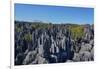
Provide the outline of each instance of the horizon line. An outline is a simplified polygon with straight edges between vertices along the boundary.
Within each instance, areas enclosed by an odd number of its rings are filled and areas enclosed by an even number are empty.
[[[57,23],[51,22],[47,21],[49,22],[45,21],[35,20],[31,21],[25,20],[27,21],[23,20],[14,20],[15,23],[15,21],[24,22],[30,22],[28,23],[36,22],[40,22],[46,24],[51,24],[49,23],[54,24],[73,24],[84,25],[88,24],[89,25],[93,25],[95,23],[90,23],[92,24],[88,23],[73,23],[69,22],[71,23],[67,22],[63,22]]]

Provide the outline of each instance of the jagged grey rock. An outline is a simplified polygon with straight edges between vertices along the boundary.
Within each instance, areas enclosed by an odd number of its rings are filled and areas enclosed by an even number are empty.
[[[15,28],[15,65],[20,65],[25,64],[23,65],[31,64],[35,64],[52,63],[69,62],[87,61],[93,61],[94,59],[94,35],[93,31],[94,32],[93,28],[90,28],[88,25],[87,28],[82,32],[86,33],[81,38],[77,38],[75,39],[71,36],[74,35],[70,30],[68,26],[72,26],[70,25],[66,25],[68,24],[63,25],[57,24],[51,24],[51,28],[45,28],[47,29],[43,28],[44,29],[38,28],[39,25],[37,22],[36,26],[37,28],[34,28],[35,23],[21,23],[17,22],[19,23],[15,23],[16,25],[14,26],[18,26],[18,28],[24,29],[20,32],[17,32]],[[28,36],[32,38],[28,38],[32,41],[25,40],[25,34],[29,34],[27,33],[31,34]],[[82,27],[83,27],[85,28],[86,27],[82,25]]]

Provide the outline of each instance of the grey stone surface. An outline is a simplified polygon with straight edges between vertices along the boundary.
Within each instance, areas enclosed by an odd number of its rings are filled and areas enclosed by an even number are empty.
[[[67,28],[66,26],[66,29],[64,28],[60,25],[53,25],[55,26],[49,29],[39,29],[39,28],[37,29],[31,28],[31,24],[29,24],[17,23],[16,26],[18,25],[23,27],[25,29],[21,32],[16,32],[15,30],[15,65],[19,65],[36,64],[53,63],[71,62],[86,61],[93,61],[94,59],[94,35],[91,31],[91,29],[85,29],[88,30],[84,32],[85,34],[82,38],[78,39],[80,38],[74,39],[72,37],[72,33]],[[25,40],[23,36],[28,33],[32,34],[26,38],[29,40]]]

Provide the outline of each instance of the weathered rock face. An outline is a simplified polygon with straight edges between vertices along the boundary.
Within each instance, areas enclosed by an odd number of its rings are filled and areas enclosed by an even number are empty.
[[[93,28],[90,27],[92,26],[86,26],[86,29],[84,25],[81,27],[85,28],[85,32],[83,29],[84,35],[82,37],[78,38],[73,38],[72,34],[73,34],[67,24],[63,25],[57,24],[59,25],[51,24],[50,25],[51,28],[49,28],[49,26],[44,27],[46,28],[40,28],[41,23],[37,24],[31,23],[15,22],[15,65],[19,65],[36,64],[53,63],[71,62],[86,61],[93,61],[94,59],[94,32]],[[34,27],[35,26],[37,27]]]

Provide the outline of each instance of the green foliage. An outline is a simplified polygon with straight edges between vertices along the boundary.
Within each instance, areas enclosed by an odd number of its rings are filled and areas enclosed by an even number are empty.
[[[79,38],[83,37],[85,33],[84,32],[84,27],[82,25],[74,24],[65,24],[65,26],[63,27],[64,26],[60,26],[64,28],[65,27],[67,30],[69,27],[69,31],[71,31],[71,35],[73,39]],[[34,23],[29,23],[31,27],[31,28],[36,29],[46,29],[53,28],[54,24],[50,23],[36,22],[32,22]],[[15,29],[16,32],[20,32],[24,30],[23,28],[24,27],[19,25],[21,24],[22,26],[22,22],[16,22]],[[24,35],[23,38],[24,39],[28,41],[31,41],[32,39],[32,35],[29,33],[28,33]],[[27,22],[26,21],[26,23],[27,23]]]
[[[30,42],[31,40],[32,42],[32,36],[29,32],[28,34],[25,34],[24,37],[25,40]]]
[[[19,26],[19,24],[15,24],[15,31],[18,32],[22,32],[23,30],[23,26]]]
[[[46,23],[48,24],[44,23],[34,24],[34,23],[30,26],[33,28],[38,29],[46,29],[51,27],[51,24]]]
[[[17,26],[15,28],[16,32],[21,32],[21,28]]]
[[[76,26],[70,26],[70,29],[72,36],[73,39],[80,38],[82,38],[84,35],[84,28],[82,26],[78,25]]]

